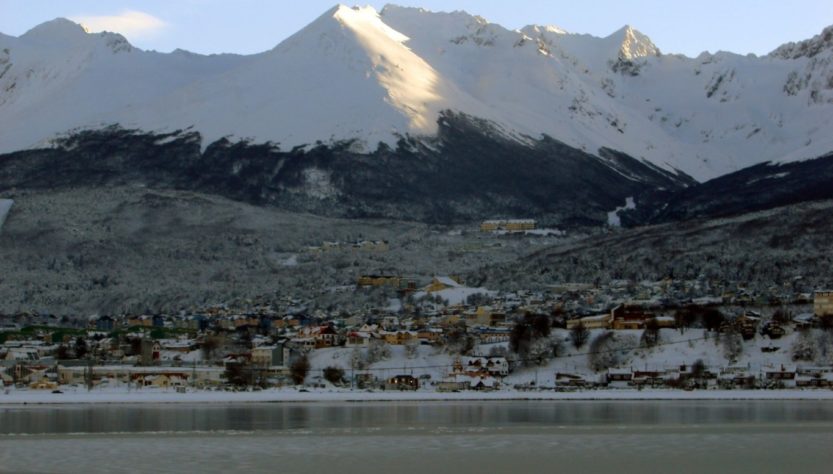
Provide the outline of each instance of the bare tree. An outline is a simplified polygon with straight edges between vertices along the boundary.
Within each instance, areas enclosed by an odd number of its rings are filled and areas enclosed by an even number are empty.
[[[580,322],[570,330],[570,339],[573,345],[577,350],[584,346],[589,338],[590,334],[589,330],[585,326],[582,321]]]
[[[723,343],[724,355],[730,362],[735,363],[743,351],[743,341],[741,336],[735,330],[728,332],[722,337]]]
[[[419,341],[414,339],[410,339],[412,340],[407,341],[405,345],[405,354],[408,359],[412,359],[417,358],[419,345]]]
[[[792,359],[795,361],[813,361],[816,356],[816,342],[814,339],[810,330],[807,329],[800,332],[800,333],[794,342],[791,349],[792,355]]]
[[[310,364],[308,358],[304,355],[292,363],[290,367],[290,376],[295,384],[298,385],[303,384],[309,372],[310,368]]]
[[[344,378],[344,370],[338,367],[332,366],[327,366],[323,371],[324,379],[335,385],[343,384]]]
[[[595,371],[599,372],[626,362],[627,353],[636,346],[637,341],[635,336],[618,336],[612,331],[606,331],[598,336],[590,342],[588,356],[590,367]]]
[[[391,357],[391,351],[389,346],[384,341],[377,339],[373,339],[370,343],[366,355],[366,366]]]
[[[652,317],[646,321],[645,329],[643,331],[641,338],[641,345],[645,347],[654,347],[659,341],[659,330],[660,328],[657,319]]]
[[[216,350],[220,344],[219,338],[215,336],[207,336],[203,341],[201,347],[204,359],[211,360]]]

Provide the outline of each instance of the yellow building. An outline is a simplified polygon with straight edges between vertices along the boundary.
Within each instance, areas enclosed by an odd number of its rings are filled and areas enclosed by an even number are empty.
[[[816,317],[824,317],[833,316],[833,290],[827,290],[823,291],[816,291],[814,295],[814,310]]]
[[[394,332],[382,332],[381,334],[384,340],[387,344],[394,345],[405,345],[410,341],[418,339],[418,333],[410,331],[396,331]]]
[[[30,389],[35,390],[54,390],[58,388],[58,384],[56,382],[45,380],[40,381],[31,383],[29,386]]]
[[[482,222],[480,228],[482,232],[493,232],[497,231],[516,232],[522,232],[536,229],[537,225],[537,221],[530,219],[505,219],[503,220],[487,220]]]
[[[474,314],[468,317],[466,322],[468,326],[476,325],[474,326],[494,327],[502,325],[506,320],[506,313],[493,311],[493,308],[486,306],[479,306]]]
[[[571,331],[581,323],[585,329],[609,329],[613,318],[611,313],[606,313],[604,314],[567,320],[566,323],[566,328]]]
[[[399,276],[371,275],[361,275],[357,281],[357,285],[361,287],[375,287],[388,286],[399,287],[403,279]]]
[[[428,286],[423,289],[427,292],[431,293],[453,288],[458,288],[462,286],[460,282],[461,278],[459,277],[434,277],[431,282]]]

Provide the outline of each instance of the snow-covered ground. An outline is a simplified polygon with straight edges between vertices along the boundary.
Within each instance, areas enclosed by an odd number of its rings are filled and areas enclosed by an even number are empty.
[[[728,367],[742,367],[754,373],[766,367],[795,366],[791,351],[799,332],[790,331],[780,339],[774,340],[759,335],[749,341],[744,341],[741,353],[734,361],[727,359],[723,340],[705,332],[701,329],[688,329],[681,333],[675,329],[661,329],[658,346],[651,348],[641,348],[639,342],[643,330],[625,330],[615,331],[616,337],[623,341],[631,341],[624,346],[626,355],[617,367],[638,370],[673,370],[700,360],[709,368],[715,370]],[[536,381],[539,387],[554,387],[556,372],[590,375],[594,374],[588,357],[589,343],[578,349],[570,343],[568,331],[556,329],[551,335],[552,339],[562,341],[557,356],[542,366],[520,367],[503,379],[504,388]],[[408,374],[417,377],[423,376],[429,383],[440,380],[450,373],[456,356],[431,346],[419,346],[416,356],[408,358],[405,346],[390,346],[391,356],[385,360],[372,364],[370,372],[378,378],[386,378],[401,374]],[[310,357],[312,378],[313,382],[320,380],[320,373],[327,366],[340,367],[350,376],[352,348],[331,348],[313,351]],[[506,347],[508,343],[480,344],[475,350],[476,355],[488,355],[495,348]],[[589,341],[601,334],[604,330],[591,330]],[[811,361],[803,365],[814,365]]]
[[[621,227],[621,221],[619,213],[625,210],[632,210],[636,209],[636,204],[633,197],[628,197],[624,206],[617,207],[615,210],[608,213],[608,225],[612,227]]]
[[[456,356],[431,346],[420,346],[409,356],[406,346],[390,346],[390,356],[370,365],[368,370],[351,370],[353,354],[364,349],[334,348],[316,350],[310,353],[311,369],[303,392],[297,387],[237,392],[187,389],[186,393],[154,388],[130,389],[124,385],[88,390],[78,387],[60,387],[64,393],[8,388],[0,391],[0,404],[143,403],[238,403],[251,402],[457,400],[558,400],[723,399],[833,399],[833,390],[825,389],[749,390],[701,390],[689,391],[669,389],[600,389],[558,392],[542,388],[555,386],[555,372],[590,375],[594,372],[588,367],[587,346],[577,350],[565,340],[558,355],[543,366],[518,368],[503,380],[500,390],[492,392],[438,392],[432,384],[449,375]],[[704,338],[703,329],[690,329],[681,334],[678,330],[662,329],[658,346],[650,349],[638,348],[628,351],[628,358],[618,367],[639,370],[661,370],[672,369],[701,360],[712,370],[730,366],[744,368],[754,372],[766,367],[795,366],[790,350],[799,334],[792,331],[777,341],[759,336],[744,343],[743,351],[734,362],[727,360],[722,342],[713,337]],[[369,373],[381,380],[405,373],[420,378],[421,386],[418,391],[410,392],[353,390],[334,386],[323,380],[321,373],[326,366],[344,369],[346,379],[355,374]],[[619,339],[638,341],[641,331],[616,331]],[[476,351],[485,354],[504,344],[480,345]],[[530,391],[514,389],[515,385],[528,385],[532,382],[542,389]],[[551,337],[567,339],[567,331],[558,330]],[[590,340],[602,331],[593,329]]]
[[[0,392],[0,405],[77,404],[127,404],[146,403],[150,404],[169,403],[187,404],[200,403],[257,403],[280,402],[320,402],[445,401],[468,400],[498,401],[503,400],[575,400],[833,400],[833,390],[704,390],[694,391],[649,389],[643,390],[624,389],[620,390],[592,390],[569,392],[503,390],[492,392],[450,392],[419,391],[407,392],[385,391],[314,390],[303,392],[293,388],[243,392],[209,391],[189,391],[181,394],[174,391],[143,389],[139,391],[113,390],[99,390],[87,391],[83,389],[56,394],[44,391],[17,390],[6,393]]]

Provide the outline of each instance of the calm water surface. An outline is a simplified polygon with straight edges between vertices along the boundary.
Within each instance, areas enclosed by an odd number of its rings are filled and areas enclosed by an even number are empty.
[[[0,407],[0,472],[64,473],[133,472],[328,472],[343,473],[393,472],[410,473],[636,472],[833,473],[833,402],[787,401],[537,402],[310,403],[306,404],[77,406],[73,407]]]

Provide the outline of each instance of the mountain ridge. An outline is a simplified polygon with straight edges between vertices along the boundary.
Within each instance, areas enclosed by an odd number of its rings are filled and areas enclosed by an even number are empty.
[[[723,53],[691,59],[661,54],[648,37],[627,26],[602,39],[541,26],[512,31],[465,12],[439,13],[390,5],[381,10],[337,6],[271,50],[251,56],[163,54],[136,49],[117,33],[83,34],[95,48],[68,47],[74,54],[56,55],[28,34],[0,40],[0,153],[47,145],[58,136],[115,125],[161,133],[190,128],[200,131],[207,145],[221,138],[275,143],[285,148],[352,139],[367,152],[384,143],[393,147],[401,137],[431,137],[440,112],[447,109],[487,120],[508,136],[522,143],[548,135],[598,158],[601,148],[614,149],[672,172],[680,171],[703,181],[763,162],[811,159],[833,150],[833,139],[822,132],[833,120],[833,91],[826,86],[833,75],[832,54],[824,48],[812,58],[751,58]],[[81,34],[65,20],[51,26]],[[300,41],[307,46],[293,53],[291,45]],[[338,30],[319,31],[321,25],[338,26]]]

